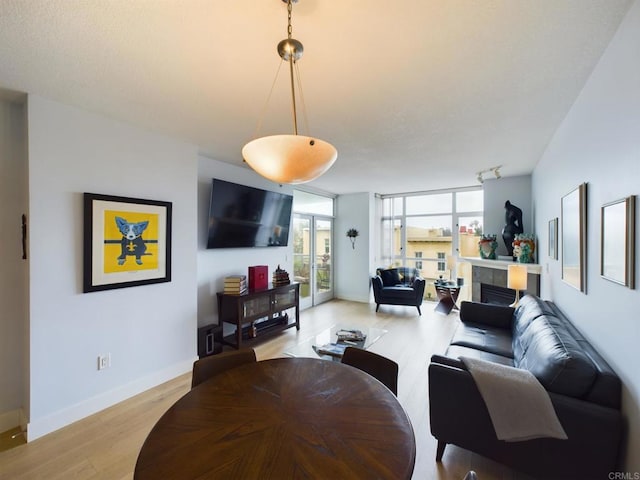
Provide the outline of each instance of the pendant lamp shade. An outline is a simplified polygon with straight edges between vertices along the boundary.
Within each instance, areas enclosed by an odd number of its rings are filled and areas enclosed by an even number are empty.
[[[284,184],[298,184],[308,182],[324,174],[333,164],[337,158],[337,149],[325,141],[301,135],[287,135],[283,134],[258,138],[245,145],[242,150],[243,159],[260,175],[277,183]]]

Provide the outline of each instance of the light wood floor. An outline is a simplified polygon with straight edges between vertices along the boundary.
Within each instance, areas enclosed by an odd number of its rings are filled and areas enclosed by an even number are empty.
[[[427,303],[422,306],[423,315],[419,317],[414,307],[381,306],[380,312],[375,313],[375,305],[343,301],[332,301],[301,312],[301,330],[289,329],[278,336],[255,347],[258,360],[286,356],[286,351],[299,343],[310,340],[317,333],[335,324],[383,328],[389,331],[369,349],[395,360],[400,366],[398,397],[411,419],[416,437],[417,455],[413,479],[461,480],[469,469],[475,470],[481,480],[505,479],[520,480],[529,478],[492,461],[449,444],[441,463],[435,462],[436,441],[429,432],[427,370],[430,356],[434,353],[442,353],[448,343],[459,320],[456,312],[446,316],[433,313],[433,304]],[[43,479],[49,480],[86,479],[120,480],[131,478],[139,450],[148,433],[160,416],[190,388],[190,374],[186,374],[71,425],[31,442],[0,453],[0,480]]]

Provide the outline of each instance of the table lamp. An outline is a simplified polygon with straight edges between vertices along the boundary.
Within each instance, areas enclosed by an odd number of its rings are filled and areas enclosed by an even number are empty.
[[[526,290],[527,286],[527,267],[524,265],[509,265],[507,275],[507,288],[514,289],[516,293],[515,300],[510,306],[515,308],[518,305],[520,296],[520,290]]]

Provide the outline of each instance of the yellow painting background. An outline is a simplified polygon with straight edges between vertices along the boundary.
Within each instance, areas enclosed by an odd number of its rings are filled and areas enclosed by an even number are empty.
[[[121,217],[130,223],[136,223],[144,221],[150,222],[147,227],[141,235],[142,239],[146,241],[159,239],[159,215],[150,213],[125,211],[105,210],[104,213],[104,273],[111,273],[132,271],[153,270],[158,268],[158,243],[145,243],[147,249],[144,255],[141,257],[142,265],[138,265],[135,260],[135,256],[127,256],[123,265],[119,265],[117,260],[121,253],[121,248],[120,241],[123,236],[118,227],[115,220],[116,216]],[[115,240],[119,243],[106,243],[107,240]]]

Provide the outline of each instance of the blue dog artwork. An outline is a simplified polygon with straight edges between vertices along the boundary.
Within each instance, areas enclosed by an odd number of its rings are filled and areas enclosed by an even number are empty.
[[[127,222],[124,218],[116,216],[115,219],[118,229],[123,236],[120,242],[121,246],[121,255],[117,257],[118,265],[124,264],[128,256],[135,256],[135,262],[139,265],[143,264],[141,256],[150,255],[144,252],[148,249],[142,237],[143,233],[150,222],[145,221],[134,223]]]

